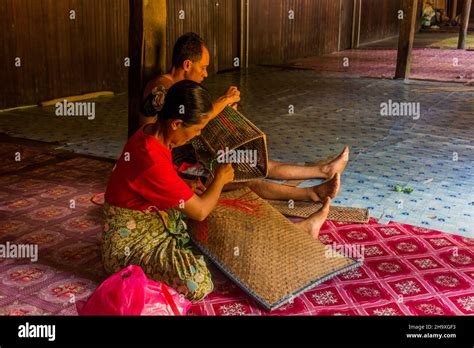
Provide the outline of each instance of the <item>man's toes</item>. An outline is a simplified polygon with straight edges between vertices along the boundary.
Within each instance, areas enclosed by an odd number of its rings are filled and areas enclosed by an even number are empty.
[[[347,156],[348,158],[349,152],[349,148],[346,146],[343,150],[334,160],[334,162],[335,162],[342,159],[342,160],[346,161]]]
[[[343,151],[342,156],[344,161],[347,162],[349,159],[349,147],[346,146]]]

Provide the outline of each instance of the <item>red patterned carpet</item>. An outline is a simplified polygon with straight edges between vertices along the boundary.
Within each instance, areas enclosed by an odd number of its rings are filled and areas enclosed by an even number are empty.
[[[289,65],[295,67],[307,68],[327,73],[341,73],[363,77],[390,78],[394,78],[396,65],[397,53],[397,49],[353,49],[334,53],[318,57],[312,57],[290,61]],[[451,82],[457,82],[466,83],[474,78],[474,52],[465,50],[418,48],[414,48],[413,53],[410,79],[429,80]],[[348,58],[348,65],[344,65],[344,58]]]
[[[0,315],[76,315],[74,301],[86,299],[106,276],[102,267],[99,248],[101,235],[100,208],[90,202],[91,195],[104,191],[112,163],[56,152],[50,149],[0,142],[0,159],[3,163],[0,175],[0,244],[38,244],[39,260],[33,264],[29,259],[0,258]],[[380,225],[373,220],[368,225],[349,225],[326,222],[319,239],[326,244],[362,244],[365,248],[364,266],[339,276],[321,285],[296,299],[293,303],[274,311],[270,315],[468,315],[474,313],[474,240],[431,230],[395,223]],[[202,302],[193,306],[189,315],[268,315],[219,271],[214,270],[215,291]],[[15,153],[21,153],[21,161],[15,161]]]
[[[363,244],[365,258],[363,266],[336,277],[297,298],[294,302],[269,313],[259,307],[222,274],[216,274],[214,281],[217,289],[201,303],[193,306],[190,314],[201,315],[373,315],[461,315],[474,314],[474,240],[414,226],[391,223],[387,225],[378,225],[374,219],[368,225],[340,224],[327,221],[320,235],[320,240],[325,244]]]

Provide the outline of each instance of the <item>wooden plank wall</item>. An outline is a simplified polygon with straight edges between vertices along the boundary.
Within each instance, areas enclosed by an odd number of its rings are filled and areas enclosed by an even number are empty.
[[[210,51],[211,57],[211,63],[208,70],[210,72],[215,72],[232,68],[233,57],[239,57],[240,38],[239,16],[240,10],[239,0],[167,0],[168,9],[167,18],[167,65],[170,66],[173,46],[178,37],[187,32],[194,32],[200,35],[205,41]],[[184,11],[184,19],[180,19],[180,11]]]
[[[362,44],[378,40],[389,37],[398,35],[399,29],[398,10],[402,8],[401,4],[401,0],[362,0],[361,24],[360,33],[360,39],[359,43]]]
[[[58,97],[67,96],[102,90],[126,91],[128,70],[123,63],[128,53],[128,35],[129,17],[128,0],[98,0],[92,1],[70,0],[1,0],[0,5],[0,42],[2,53],[0,57],[0,71],[2,83],[0,89],[0,108],[34,104],[40,101]],[[14,67],[15,57],[21,57],[21,68]],[[70,10],[76,10],[76,20],[69,19]]]
[[[447,5],[448,5],[447,2],[449,1],[445,0],[423,0],[423,3],[429,2],[433,5],[434,9],[442,9],[446,10],[448,8]]]
[[[123,60],[128,54],[129,2],[124,0],[1,0],[0,5],[0,44],[5,54],[0,55],[1,70],[0,108],[33,104],[43,100],[101,90],[126,91],[128,69],[123,66]],[[292,59],[329,53],[349,47],[352,28],[350,11],[352,11],[351,0],[249,0],[249,64],[280,64]],[[167,0],[166,66],[170,65],[173,44],[180,35],[189,31],[195,31],[203,37],[211,50],[211,65],[208,72],[213,72],[233,68],[233,58],[240,56],[240,4],[242,0]],[[361,43],[372,41],[398,34],[397,11],[400,7],[400,0],[362,0]],[[14,68],[14,58],[19,56],[23,62],[21,68]],[[73,8],[76,12],[76,20],[70,20],[68,12]],[[179,19],[179,10],[185,10],[185,20]],[[293,10],[295,18],[291,21],[288,17],[288,10]],[[341,7],[349,10],[341,17]]]
[[[215,52],[214,48],[215,36],[215,23],[213,14],[214,10],[213,2],[207,0],[167,0],[167,66],[171,66],[172,48],[178,37],[187,32],[195,32],[201,36],[206,42],[211,54],[211,64],[208,71],[214,71]],[[184,19],[180,19],[180,14],[184,14]]]
[[[219,5],[218,10],[218,15],[217,38],[218,58],[217,62],[219,71],[227,70],[234,68],[233,62],[234,58],[239,57],[240,47],[240,0],[218,0]]]
[[[278,64],[291,59],[318,55],[338,51],[340,2],[333,0],[251,0],[249,4],[249,27],[249,64]],[[294,20],[289,19],[289,10],[294,10]]]

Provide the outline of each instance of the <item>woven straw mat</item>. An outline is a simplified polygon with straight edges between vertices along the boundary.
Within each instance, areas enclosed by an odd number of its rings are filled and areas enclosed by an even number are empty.
[[[360,266],[360,262],[342,255],[327,257],[326,246],[319,241],[312,239],[309,234],[301,230],[265,201],[251,191],[249,197],[261,206],[257,209],[262,216],[228,207],[220,203],[206,220],[202,222],[189,220],[188,224],[191,237],[202,252],[207,256],[227,275],[268,310],[275,309],[302,293],[339,274]],[[222,193],[221,199],[235,199],[250,191],[247,189]]]

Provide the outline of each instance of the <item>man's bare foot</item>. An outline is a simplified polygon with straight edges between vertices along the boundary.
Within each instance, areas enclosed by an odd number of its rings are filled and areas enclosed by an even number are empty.
[[[336,173],[332,179],[328,180],[321,184],[317,186],[306,188],[309,192],[309,198],[315,202],[324,202],[328,198],[333,199],[337,194],[340,188],[340,174]]]
[[[310,234],[313,239],[317,240],[319,235],[320,230],[323,224],[326,220],[328,215],[331,200],[329,197],[324,203],[321,209],[303,221],[296,224],[299,228]]]
[[[337,173],[342,174],[343,170],[344,171],[349,159],[349,148],[347,147],[346,146],[339,156],[334,159],[328,163],[324,165],[323,164],[322,171],[326,174],[326,178],[331,178]]]

